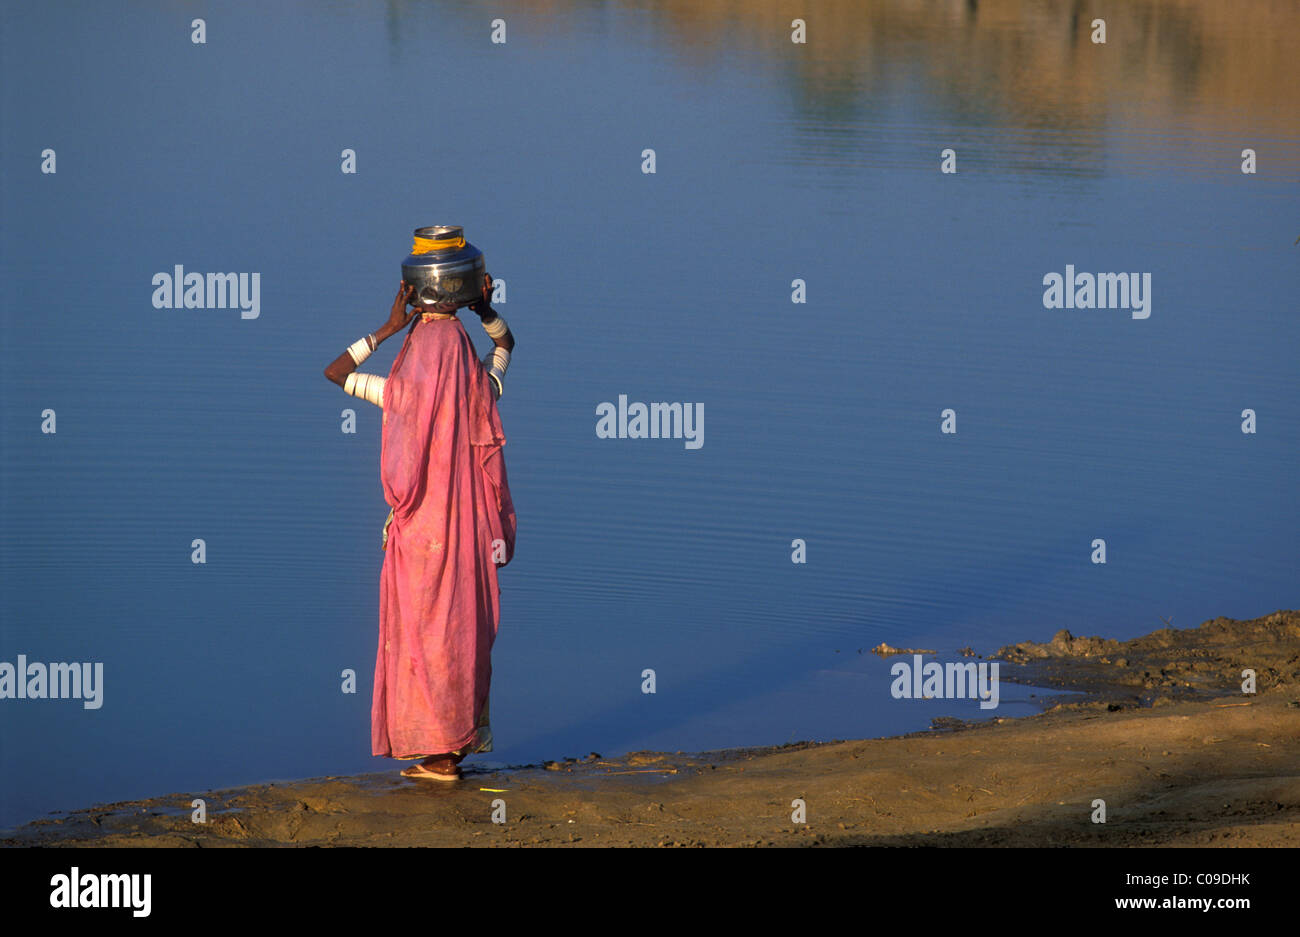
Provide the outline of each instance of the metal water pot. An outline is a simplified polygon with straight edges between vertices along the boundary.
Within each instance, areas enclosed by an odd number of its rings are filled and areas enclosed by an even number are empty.
[[[485,265],[483,253],[464,239],[462,226],[430,226],[415,229],[413,252],[402,262],[402,277],[404,282],[416,288],[418,303],[428,306],[449,302],[462,306],[482,299]]]

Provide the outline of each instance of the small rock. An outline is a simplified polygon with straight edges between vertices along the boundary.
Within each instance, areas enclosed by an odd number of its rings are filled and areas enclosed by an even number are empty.
[[[884,642],[872,649],[872,653],[882,657],[887,657],[901,655],[928,654],[934,654],[937,652],[932,649],[899,648],[891,646]]]

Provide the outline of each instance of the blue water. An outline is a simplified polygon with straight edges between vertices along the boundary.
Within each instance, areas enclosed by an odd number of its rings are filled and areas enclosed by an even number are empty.
[[[103,801],[396,766],[368,754],[380,563],[379,411],[324,380],[324,365],[386,319],[413,227],[460,223],[509,291],[500,309],[518,339],[501,408],[520,536],[515,560],[502,574],[502,626],[493,659],[494,764],[650,748],[690,750],[912,732],[939,715],[981,716],[973,701],[895,701],[887,662],[858,651],[879,644],[982,651],[1065,628],[1123,638],[1221,615],[1246,618],[1297,605],[1297,237],[1300,233],[1300,118],[1293,72],[1300,30],[1242,12],[1225,31],[1212,4],[1135,3],[1104,48],[1069,34],[1070,3],[1045,3],[1035,23],[1016,21],[1012,3],[938,5],[932,16],[901,2],[829,3],[810,19],[809,45],[790,44],[787,10],[762,4],[559,4],[544,13],[514,1],[495,4],[42,4],[5,7],[3,49],[0,661],[103,661],[105,704],[0,699],[0,826]],[[1151,273],[1151,318],[1115,309],[1044,309],[1042,278],[1066,268]],[[704,442],[596,438],[595,408],[628,400],[704,403]],[[260,311],[153,308],[154,273],[185,270],[260,272]],[[1001,715],[1027,712],[1028,690],[1004,687]],[[393,338],[362,369],[385,374],[401,344]],[[956,148],[958,173],[939,173],[940,149]],[[1245,146],[1260,153],[1257,175],[1239,172]],[[496,16],[509,24],[504,46],[488,42]],[[957,434],[939,432],[943,409],[957,411]],[[1094,538],[1106,539],[1107,564],[1089,562]],[[202,15],[208,42],[191,43],[191,18]],[[207,541],[206,565],[189,560],[194,537]],[[342,149],[356,150],[357,173],[340,173]],[[1258,433],[1240,432],[1242,409],[1257,412]],[[356,435],[339,431],[347,407],[358,412]],[[807,303],[791,303],[792,279],[806,281]],[[793,539],[806,540],[807,563],[791,563]],[[656,173],[640,172],[644,148],[656,149]],[[359,676],[355,695],[339,691],[346,668]],[[56,150],[57,173],[39,171],[46,147]],[[644,669],[656,671],[657,693],[641,693]]]

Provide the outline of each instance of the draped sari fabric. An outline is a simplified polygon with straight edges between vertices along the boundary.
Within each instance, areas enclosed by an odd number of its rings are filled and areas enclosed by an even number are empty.
[[[405,340],[384,386],[381,479],[386,501],[393,508],[381,575],[379,636],[372,710],[372,748],[374,755],[409,758],[447,752],[492,750],[487,716],[491,652],[499,622],[498,568],[513,557],[517,524],[502,453],[505,439],[489,377],[459,319],[418,321]]]

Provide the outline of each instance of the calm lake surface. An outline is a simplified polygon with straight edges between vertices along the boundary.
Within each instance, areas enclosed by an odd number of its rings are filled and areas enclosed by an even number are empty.
[[[502,625],[493,658],[491,765],[650,748],[684,751],[917,731],[937,715],[986,716],[972,700],[894,700],[876,644],[988,652],[1062,629],[1124,638],[1222,615],[1246,618],[1297,605],[1297,264],[1300,259],[1300,5],[1131,1],[1113,12],[1102,46],[1072,2],[826,2],[809,6],[806,44],[793,44],[787,4],[699,2],[524,5],[368,3],[6,5],[3,15],[3,308],[0,661],[103,662],[103,707],[67,700],[0,700],[0,826],[100,802],[290,778],[397,768],[368,754],[384,500],[378,478],[380,411],[325,381],[321,370],[350,343],[385,322],[415,226],[460,223],[509,292],[500,308],[518,339],[501,408],[520,534],[516,559],[502,574]],[[260,273],[260,309],[154,309],[152,277],[174,269]],[[597,438],[596,407],[627,400],[703,403],[703,441]],[[1150,273],[1149,319],[1124,309],[1044,308],[1044,275],[1075,271]],[[1004,686],[998,715],[1028,713],[1028,689]],[[401,345],[393,338],[362,369],[385,375]],[[206,43],[191,42],[193,17],[206,15]],[[507,21],[506,44],[489,41],[495,17]],[[357,410],[356,434],[340,432],[344,408]],[[954,149],[957,173],[939,172],[943,149]],[[1244,148],[1256,151],[1258,172],[1241,173]],[[206,541],[206,564],[191,563],[193,539]],[[340,172],[343,149],[356,151],[356,173]],[[956,434],[940,432],[943,410],[956,411]],[[806,563],[792,563],[792,540],[806,541]]]

